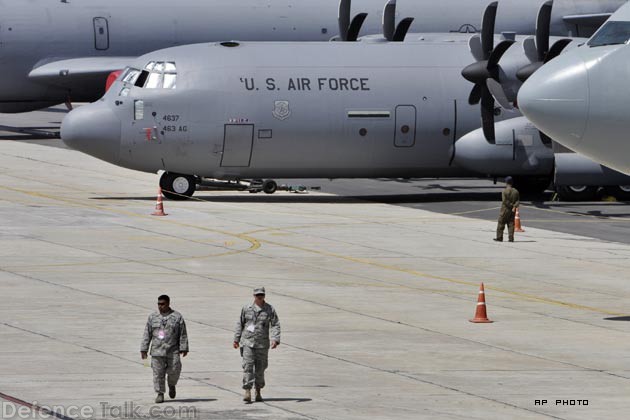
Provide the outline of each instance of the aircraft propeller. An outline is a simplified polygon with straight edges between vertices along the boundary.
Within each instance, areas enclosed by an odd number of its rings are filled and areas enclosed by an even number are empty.
[[[386,39],[391,42],[403,42],[414,19],[411,17],[404,18],[396,27],[396,0],[389,0],[385,6],[383,13],[383,33]]]
[[[470,38],[469,43],[470,50],[476,62],[463,69],[462,76],[467,80],[475,84],[469,96],[469,104],[473,105],[481,102],[481,116],[484,135],[488,141],[495,141],[494,119],[495,115],[495,100],[486,82],[491,79],[499,83],[499,61],[504,54],[515,41],[511,40],[504,40],[494,47],[494,32],[498,2],[489,3],[483,14],[481,33]]]
[[[360,30],[364,22],[368,15],[367,13],[360,13],[356,15],[351,19],[351,0],[340,0],[338,19],[340,39],[344,41],[352,42],[357,41]]]
[[[542,5],[538,12],[535,38],[530,36],[523,41],[523,49],[525,54],[532,63],[518,70],[516,76],[520,81],[524,82],[536,71],[543,65],[559,55],[563,50],[571,41],[571,39],[561,39],[557,41],[549,48],[550,29],[553,4],[553,0],[549,0]]]

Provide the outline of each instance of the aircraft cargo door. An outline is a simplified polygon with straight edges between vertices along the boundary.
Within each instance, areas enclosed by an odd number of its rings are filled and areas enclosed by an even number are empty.
[[[394,141],[396,147],[411,147],[415,145],[416,131],[416,110],[415,106],[407,105],[401,105],[396,107],[396,111],[395,124],[396,128]]]
[[[95,47],[96,50],[105,50],[109,49],[109,39],[108,22],[106,18],[100,17],[96,17],[93,19],[94,25]]]
[[[223,151],[221,165],[223,167],[248,167],[250,164],[253,143],[254,125],[229,125],[225,125]]]

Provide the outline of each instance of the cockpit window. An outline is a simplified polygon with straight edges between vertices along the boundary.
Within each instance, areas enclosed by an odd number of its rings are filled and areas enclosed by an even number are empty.
[[[127,68],[123,73],[121,80],[125,83],[129,83],[134,84],[137,79],[140,73],[139,69]]]
[[[176,73],[176,69],[177,70],[174,62],[168,62],[164,63],[164,69],[165,73]]]
[[[139,75],[136,80],[134,84],[137,87],[144,87],[149,75],[149,72],[145,70],[143,70]]]
[[[162,87],[163,74],[159,73],[151,72],[149,75],[148,80],[145,85],[144,87],[147,88],[154,89]]]
[[[620,21],[609,21],[588,41],[587,45],[591,47],[595,47],[609,45],[619,45],[628,43],[630,39],[630,22]]]
[[[159,62],[151,61],[145,66],[143,70],[128,67],[122,74],[119,80],[127,84],[142,88],[156,89],[160,88],[167,89],[176,89],[177,71],[175,62]]]
[[[160,62],[150,61],[145,67],[135,81],[135,86],[151,89],[157,89],[161,88],[166,89],[176,89],[177,70],[175,62]]]
[[[174,74],[165,73],[164,76],[163,83],[163,87],[166,89],[174,89],[176,86],[176,80],[177,76],[178,75]]]

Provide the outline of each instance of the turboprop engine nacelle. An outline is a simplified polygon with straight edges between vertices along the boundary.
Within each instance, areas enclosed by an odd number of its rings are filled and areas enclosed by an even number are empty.
[[[524,117],[520,117],[496,123],[496,140],[493,144],[486,140],[481,129],[473,131],[459,139],[455,144],[454,163],[466,169],[492,176],[502,176],[509,175],[517,177],[528,176],[549,176],[557,187],[582,186],[602,187],[607,186],[630,185],[630,177],[601,165],[579,154],[570,152],[556,153],[551,140]]]
[[[541,138],[540,132],[523,117],[520,117],[500,122],[495,125],[496,140],[493,144],[487,141],[481,129],[473,131],[457,140],[455,144],[454,163],[466,169],[492,176],[551,176],[554,165],[554,154],[550,144]]]

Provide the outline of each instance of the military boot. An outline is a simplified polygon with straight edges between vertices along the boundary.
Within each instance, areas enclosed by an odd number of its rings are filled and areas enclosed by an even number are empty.
[[[164,401],[164,394],[162,393],[158,393],[156,399],[155,398],[155,403],[163,403]]]
[[[173,399],[176,397],[176,387],[174,385],[172,386],[169,385],[169,396],[172,400]]]
[[[250,389],[246,389],[245,392],[243,399],[244,402],[246,402],[250,403],[251,401],[251,391]]]
[[[262,402],[263,400],[261,393],[261,388],[258,388],[257,386],[256,390],[255,401],[258,402]]]

